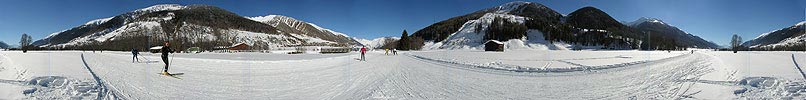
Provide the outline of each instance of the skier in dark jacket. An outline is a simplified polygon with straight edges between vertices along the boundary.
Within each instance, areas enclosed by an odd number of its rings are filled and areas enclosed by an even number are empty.
[[[133,48],[132,51],[133,56],[132,61],[133,64],[135,61],[139,62],[139,58],[138,60],[137,57],[139,53],[137,49]]]
[[[169,66],[168,56],[169,54],[167,53],[173,53],[173,50],[168,46],[170,46],[169,42],[165,42],[164,46],[161,49],[162,53],[161,57],[165,65],[162,74],[166,75],[170,75],[169,74],[167,71]]]

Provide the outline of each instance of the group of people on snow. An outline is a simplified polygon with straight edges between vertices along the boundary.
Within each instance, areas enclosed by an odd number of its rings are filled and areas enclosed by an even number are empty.
[[[164,44],[160,50],[161,54],[161,56],[160,56],[164,64],[163,70],[161,74],[166,75],[170,75],[170,73],[168,71],[168,70],[170,63],[168,58],[169,53],[173,53],[175,51],[174,50],[170,48],[170,43],[167,41],[165,41]],[[366,47],[364,45],[361,49],[360,47],[360,61],[366,61],[366,57],[365,56],[367,51],[368,51]],[[132,52],[133,57],[132,58],[132,62],[140,62],[140,60],[138,58],[139,52],[137,49],[133,48],[131,52]],[[386,55],[389,55],[389,51],[391,51],[393,55],[397,55],[397,50],[395,49],[385,49]]]
[[[170,73],[168,73],[169,61],[168,57],[169,53],[173,53],[174,51],[174,50],[170,48],[170,43],[167,41],[165,41],[164,44],[160,50],[161,54],[161,58],[164,64],[163,72],[160,74],[166,75],[170,75]],[[139,52],[137,49],[133,48],[132,51],[132,55],[133,55],[132,59],[132,63],[136,62],[140,62],[140,60],[138,58]]]
[[[367,50],[366,46],[362,46],[362,48],[360,48],[360,56],[359,60],[362,61],[366,61],[366,59],[365,55],[368,49]],[[385,51],[385,55],[389,55],[390,50],[391,51],[393,55],[397,55],[397,50],[395,49],[384,49]]]

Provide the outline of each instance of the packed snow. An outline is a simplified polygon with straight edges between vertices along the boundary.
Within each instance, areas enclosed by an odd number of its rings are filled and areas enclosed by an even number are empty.
[[[397,55],[387,55],[382,51],[370,51],[365,62],[357,61],[358,53],[330,54],[307,54],[293,55],[274,53],[207,53],[191,54],[177,53],[172,55],[170,72],[181,73],[180,79],[163,76],[158,74],[163,66],[158,54],[143,53],[139,62],[133,62],[130,52],[107,51],[103,52],[79,51],[31,51],[24,53],[17,51],[0,51],[0,98],[5,99],[210,99],[685,99],[805,99],[806,84],[796,66],[802,67],[806,61],[806,52],[731,52],[698,50],[694,52],[686,51],[575,51],[510,50],[503,52],[487,52],[476,50],[436,50],[432,51],[402,51]],[[587,68],[579,66],[615,66],[611,67],[564,71],[559,70],[545,71],[528,71],[506,70],[502,65],[541,69],[546,68]]]

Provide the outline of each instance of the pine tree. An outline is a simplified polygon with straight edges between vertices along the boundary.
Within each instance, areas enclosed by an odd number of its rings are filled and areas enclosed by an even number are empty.
[[[408,34],[406,30],[404,30],[402,34],[401,38],[398,42],[397,49],[402,50],[409,50],[410,45],[409,44]]]

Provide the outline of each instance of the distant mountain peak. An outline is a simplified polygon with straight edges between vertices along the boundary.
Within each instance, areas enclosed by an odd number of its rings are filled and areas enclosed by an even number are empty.
[[[667,24],[662,21],[662,20],[655,18],[646,17],[642,17],[638,19],[637,20],[632,22],[626,23],[625,24],[629,26],[635,26],[642,23],[648,22],[652,23],[665,24]]]
[[[262,16],[256,19],[278,19],[274,25],[239,15],[218,7],[206,5],[192,5],[184,6],[176,4],[160,4],[127,12],[113,17],[94,20],[88,22],[84,24],[49,35],[45,38],[36,41],[32,44],[41,47],[61,48],[66,49],[84,46],[101,46],[113,44],[117,45],[144,42],[143,40],[156,40],[177,41],[183,45],[189,45],[198,46],[202,43],[201,48],[212,48],[218,45],[225,45],[237,43],[245,43],[253,46],[257,48],[267,49],[271,47],[306,45],[316,45],[339,46],[356,44],[356,42],[344,34],[320,27],[306,22],[283,16],[276,15]],[[127,50],[132,48],[107,47],[103,49],[120,50]]]
[[[806,25],[806,21],[801,21],[803,22],[800,22],[794,26],[799,26]]]

